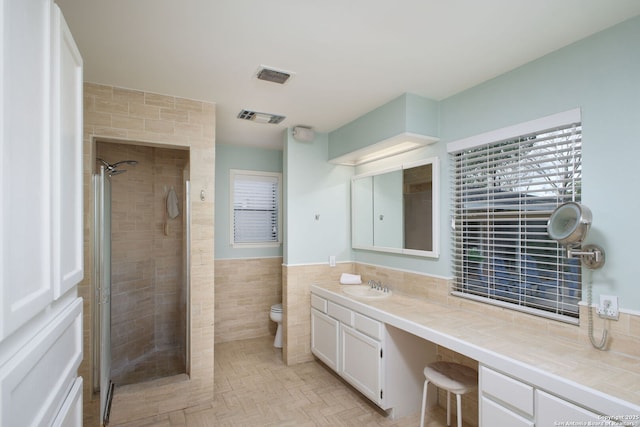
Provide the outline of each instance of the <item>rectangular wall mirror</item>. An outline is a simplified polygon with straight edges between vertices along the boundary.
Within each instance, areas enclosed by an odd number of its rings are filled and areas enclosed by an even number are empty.
[[[439,257],[438,219],[439,205],[439,167],[437,158],[431,158],[391,168],[359,175],[352,178],[352,248],[429,257]]]

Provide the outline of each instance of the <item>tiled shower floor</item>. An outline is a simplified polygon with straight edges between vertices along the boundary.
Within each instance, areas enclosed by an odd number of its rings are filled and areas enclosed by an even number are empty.
[[[180,374],[185,373],[185,365],[183,351],[178,348],[168,348],[170,349],[158,350],[146,353],[143,357],[130,362],[119,372],[112,372],[112,382],[117,386],[140,383],[151,380]]]

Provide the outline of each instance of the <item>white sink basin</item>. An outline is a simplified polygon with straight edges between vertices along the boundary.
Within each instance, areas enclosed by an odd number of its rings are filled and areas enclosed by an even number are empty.
[[[359,298],[376,299],[384,298],[388,297],[393,293],[389,290],[385,292],[381,290],[377,290],[372,288],[368,285],[349,285],[344,287],[344,292],[349,295]]]

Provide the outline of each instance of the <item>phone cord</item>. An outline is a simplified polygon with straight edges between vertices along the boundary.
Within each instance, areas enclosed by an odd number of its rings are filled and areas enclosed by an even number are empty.
[[[589,282],[587,285],[587,299],[588,321],[588,330],[589,336],[591,343],[595,348],[600,350],[604,350],[606,344],[608,333],[606,326],[606,323],[600,343],[596,343],[593,333],[593,318],[592,295],[592,286]]]

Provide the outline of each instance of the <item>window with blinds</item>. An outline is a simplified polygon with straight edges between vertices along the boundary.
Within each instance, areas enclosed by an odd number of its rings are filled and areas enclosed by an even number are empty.
[[[277,173],[231,170],[231,189],[232,211],[231,244],[236,245],[268,245],[281,244],[280,231],[281,217],[280,210],[281,174]]]
[[[547,220],[558,205],[570,201],[581,202],[581,126],[579,109],[568,112],[450,144],[448,148],[452,162],[452,206],[454,294],[569,322],[577,322],[578,306],[581,296],[581,270],[579,260],[566,258],[566,250],[547,236]]]

